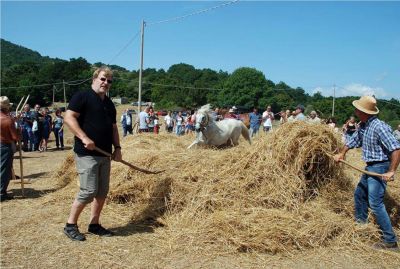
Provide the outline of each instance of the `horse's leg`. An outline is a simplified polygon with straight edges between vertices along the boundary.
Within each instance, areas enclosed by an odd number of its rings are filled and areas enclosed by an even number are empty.
[[[198,144],[199,141],[197,140],[195,140],[191,145],[186,148],[189,149],[193,146]]]

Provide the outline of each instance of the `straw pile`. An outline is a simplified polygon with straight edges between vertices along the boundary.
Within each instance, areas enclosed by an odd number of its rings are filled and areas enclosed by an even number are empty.
[[[209,148],[185,149],[194,140],[193,136],[178,137],[168,134],[153,135],[149,134],[128,137],[123,140],[123,158],[127,161],[139,166],[154,170],[163,169],[168,171],[158,175],[147,175],[130,169],[119,163],[113,163],[110,198],[112,202],[124,204],[132,210],[132,222],[150,224],[164,227],[160,231],[168,246],[181,246],[224,245],[236,251],[253,251],[274,253],[325,246],[350,246],[355,249],[363,246],[363,242],[370,243],[380,239],[374,224],[359,226],[352,221],[352,195],[354,188],[350,181],[326,153],[332,152],[340,146],[340,139],[327,127],[296,122],[286,124],[271,134],[265,135],[261,134],[250,146],[241,139],[241,144],[237,147],[220,150]]]

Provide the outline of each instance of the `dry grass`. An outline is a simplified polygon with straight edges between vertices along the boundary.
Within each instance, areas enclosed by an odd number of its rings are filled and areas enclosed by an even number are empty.
[[[318,267],[393,268],[400,264],[400,254],[371,250],[370,245],[379,239],[379,232],[374,224],[356,225],[352,219],[354,183],[359,174],[350,170],[343,171],[326,153],[334,151],[340,144],[340,139],[325,126],[318,127],[295,123],[288,124],[268,135],[261,134],[250,147],[243,139],[238,147],[219,150],[208,148],[185,150],[195,137],[191,136],[178,137],[163,133],[157,136],[146,134],[125,137],[122,142],[124,159],[136,165],[153,170],[166,169],[164,173],[156,175],[148,175],[132,170],[120,163],[112,163],[112,181],[109,204],[105,207],[103,220],[121,236],[107,240],[107,249],[101,250],[102,242],[89,237],[91,243],[81,247],[72,246],[60,247],[67,240],[63,235],[34,243],[48,251],[48,244],[71,251],[79,261],[76,265],[83,267],[102,266],[121,268],[125,267],[178,268],[192,267],[255,268],[274,266],[285,268],[302,267]],[[72,156],[68,156],[59,170],[55,173],[57,191],[42,198],[38,205],[48,210],[26,220],[26,233],[33,233],[34,226],[29,223],[37,223],[47,216],[57,220],[60,230],[67,215],[68,209],[76,191],[76,175]],[[398,236],[400,235],[399,214],[400,188],[391,182],[388,191],[387,205]],[[56,253],[50,264],[63,267],[73,265]],[[22,265],[29,264],[17,256],[2,243],[2,252],[10,255]],[[33,251],[28,251],[32,259],[37,259],[39,265],[49,266],[43,255],[35,256]],[[10,243],[18,241],[7,223],[6,231],[1,235],[9,238]],[[359,160],[359,156],[349,154],[350,158]],[[61,210],[62,214],[55,215],[53,211]],[[92,255],[99,252],[106,256]],[[10,265],[10,258],[3,265]],[[39,236],[29,236],[34,240]],[[124,255],[120,251],[127,251]]]

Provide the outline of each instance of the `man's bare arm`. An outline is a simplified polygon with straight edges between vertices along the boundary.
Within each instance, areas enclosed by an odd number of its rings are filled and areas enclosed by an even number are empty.
[[[75,112],[71,110],[67,110],[66,112],[64,121],[74,135],[79,138],[87,149],[92,150],[95,148],[95,144],[86,134],[81,128],[79,125],[78,120],[77,120],[80,115],[80,113]]]

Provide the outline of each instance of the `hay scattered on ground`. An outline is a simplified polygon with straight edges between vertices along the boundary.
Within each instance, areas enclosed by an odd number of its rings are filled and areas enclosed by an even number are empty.
[[[191,245],[203,245],[228,246],[237,251],[244,252],[252,251],[274,253],[289,253],[295,250],[315,249],[327,246],[341,248],[362,249],[379,239],[379,233],[373,224],[358,226],[352,219],[352,195],[354,188],[350,180],[328,155],[340,146],[340,139],[328,127],[321,125],[313,125],[297,122],[287,124],[268,135],[261,134],[251,146],[241,139],[241,144],[237,147],[220,150],[209,148],[185,149],[193,141],[194,136],[177,137],[169,134],[144,134],[128,137],[123,140],[123,158],[127,161],[139,166],[154,170],[167,169],[164,173],[157,175],[148,175],[132,170],[120,163],[113,163],[110,198],[111,202],[124,204],[131,209],[133,223],[152,223],[156,226],[162,226],[161,233],[169,247]]]

